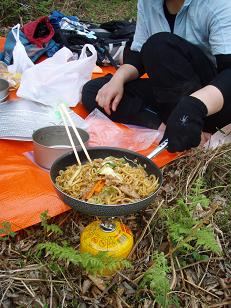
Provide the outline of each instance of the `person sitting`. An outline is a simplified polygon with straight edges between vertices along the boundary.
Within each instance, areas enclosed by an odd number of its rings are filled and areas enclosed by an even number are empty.
[[[99,108],[114,121],[139,125],[155,129],[163,122],[167,125],[163,140],[168,138],[168,151],[173,152],[183,151],[199,145],[202,131],[212,133],[230,123],[231,123],[231,2],[226,0],[139,0],[136,29],[133,42],[130,49],[124,55],[124,63],[112,76],[111,74],[90,81],[84,85],[82,93],[82,103],[90,113],[95,108]],[[140,78],[145,72],[149,78]]]

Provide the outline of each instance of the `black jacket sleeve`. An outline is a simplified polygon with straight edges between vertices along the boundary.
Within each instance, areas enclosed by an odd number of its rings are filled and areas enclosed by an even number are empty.
[[[225,103],[230,100],[231,96],[231,55],[229,54],[227,55],[216,55],[218,75],[210,82],[210,85],[212,85],[218,88],[221,92],[224,98]]]
[[[145,72],[144,68],[142,64],[140,52],[136,51],[133,51],[129,49],[125,49],[123,63],[125,64],[129,64],[133,66],[138,70],[139,74],[139,76],[142,76]]]
[[[228,55],[222,54],[214,56],[216,57],[217,67],[218,72],[220,72],[224,70],[224,69],[231,68],[231,54],[226,54]]]

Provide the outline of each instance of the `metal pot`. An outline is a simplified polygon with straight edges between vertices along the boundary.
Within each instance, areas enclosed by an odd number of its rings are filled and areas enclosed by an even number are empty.
[[[35,131],[32,136],[33,144],[34,158],[37,163],[44,168],[49,169],[54,161],[59,157],[68,152],[72,151],[72,148],[64,126],[49,126],[47,127],[41,128]],[[83,129],[77,128],[78,131],[86,147],[89,139],[89,134]],[[74,133],[72,127],[69,127],[75,146],[78,152],[81,148],[77,138]]]
[[[9,93],[9,88],[10,86],[8,81],[4,79],[0,78],[0,103],[1,103],[7,100]]]
[[[68,205],[77,211],[86,214],[94,216],[109,217],[122,216],[126,215],[145,209],[154,199],[158,191],[162,184],[162,175],[161,171],[151,159],[135,152],[123,149],[118,148],[104,147],[99,147],[97,148],[89,148],[88,152],[92,160],[93,159],[100,158],[104,158],[110,156],[119,157],[125,157],[128,159],[133,161],[136,160],[142,165],[146,165],[146,170],[149,175],[154,174],[159,180],[159,186],[157,190],[148,197],[137,202],[119,205],[99,205],[93,204],[76,199],[61,191],[55,184],[55,180],[58,175],[60,170],[65,170],[66,167],[72,165],[76,163],[76,159],[74,153],[69,153],[64,155],[56,160],[52,165],[50,171],[50,176],[54,187],[57,193],[61,200]],[[87,161],[86,156],[82,150],[79,154],[80,159],[83,164]]]

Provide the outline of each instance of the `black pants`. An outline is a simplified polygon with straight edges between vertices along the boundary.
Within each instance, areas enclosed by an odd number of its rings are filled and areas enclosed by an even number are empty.
[[[157,128],[162,121],[166,123],[169,116],[181,97],[188,95],[209,84],[217,74],[216,68],[200,49],[177,35],[165,32],[152,35],[143,46],[140,52],[142,63],[149,78],[145,79],[139,79],[125,83],[124,94],[120,103],[117,109],[110,117],[112,120],[125,123],[140,125],[152,128]],[[98,108],[104,112],[96,103],[95,98],[99,89],[112,78],[111,74],[106,76],[90,81],[83,87],[82,98],[83,104],[90,113],[94,108]],[[207,117],[205,122],[204,131],[211,132],[215,132],[217,128],[221,128],[230,123],[231,104],[225,104],[221,111],[213,115]]]

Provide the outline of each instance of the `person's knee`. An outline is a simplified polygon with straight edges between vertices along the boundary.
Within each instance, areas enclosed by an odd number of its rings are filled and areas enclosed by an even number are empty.
[[[152,57],[157,59],[165,57],[168,58],[172,48],[178,44],[178,36],[174,34],[167,32],[160,32],[155,34],[148,38],[148,40],[144,43],[142,48],[141,50],[141,54],[145,60],[146,59]]]
[[[85,107],[86,108],[88,112],[90,112],[95,109],[97,104],[95,100],[96,96],[98,92],[99,88],[96,83],[95,80],[90,80],[83,86],[82,93],[82,102]]]

